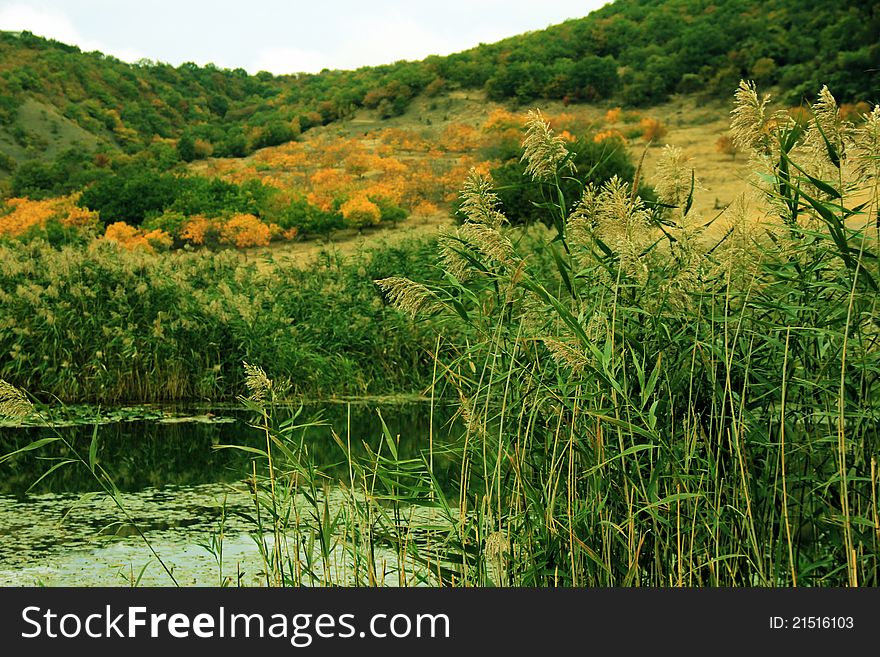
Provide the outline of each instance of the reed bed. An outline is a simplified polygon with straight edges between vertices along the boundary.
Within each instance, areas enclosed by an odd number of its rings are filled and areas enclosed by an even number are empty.
[[[657,177],[660,203],[647,204],[622,180],[585,188],[577,208],[567,215],[559,181],[569,167],[564,144],[536,112],[529,119],[523,151],[535,184],[543,184],[556,235],[538,246],[508,227],[490,181],[473,172],[463,191],[464,224],[441,240],[439,256],[447,275],[439,285],[393,276],[377,281],[387,297],[407,314],[432,316],[439,346],[449,333],[470,337],[449,347],[456,357],[435,360],[437,390],[455,391],[465,429],[459,441],[440,450],[428,445],[420,461],[396,460],[395,438],[387,434],[369,459],[355,459],[340,440],[341,457],[350,464],[352,504],[332,519],[313,505],[310,537],[322,545],[330,534],[373,573],[370,550],[384,543],[420,569],[421,583],[439,585],[550,586],[876,586],[879,582],[878,462],[880,406],[877,295],[877,195],[880,110],[874,109],[856,126],[844,121],[829,90],[823,89],[804,123],[768,109],[751,84],[741,84],[733,112],[733,138],[752,155],[755,172],[752,208],[743,199],[728,210],[720,238],[714,231],[715,218],[695,217],[690,208],[699,183],[680,152],[669,148]],[[451,488],[440,486],[432,473],[440,453],[459,472]],[[438,522],[407,523],[406,508],[433,508]],[[286,457],[300,464],[308,452],[304,446]],[[268,440],[266,456],[284,442]]]
[[[241,360],[264,363],[276,379],[289,381],[291,394],[315,397],[327,395],[408,392],[430,383],[430,359],[424,355],[431,339],[420,325],[411,325],[383,304],[369,278],[395,271],[418,271],[426,243],[376,249],[347,259],[326,253],[313,265],[302,270],[270,262],[257,262],[243,253],[199,251],[158,254],[127,250],[100,239],[88,246],[70,245],[57,249],[42,241],[22,243],[15,240],[0,245],[0,377],[42,399],[110,404],[128,401],[234,400],[243,387]]]

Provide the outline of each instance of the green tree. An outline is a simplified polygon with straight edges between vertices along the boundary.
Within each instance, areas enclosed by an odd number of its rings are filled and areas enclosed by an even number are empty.
[[[101,220],[106,224],[123,221],[133,226],[138,226],[147,218],[160,214],[173,203],[178,191],[178,180],[172,175],[131,168],[120,172],[107,174],[85,189],[79,200],[79,206],[99,212]]]

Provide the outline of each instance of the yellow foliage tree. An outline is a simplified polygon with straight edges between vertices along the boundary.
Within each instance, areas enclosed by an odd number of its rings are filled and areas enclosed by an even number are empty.
[[[220,233],[220,239],[221,243],[233,245],[242,248],[269,245],[271,238],[271,229],[252,214],[237,214],[230,218],[222,227]]]
[[[378,224],[381,219],[381,212],[378,206],[367,198],[365,195],[357,195],[347,201],[341,206],[340,211],[346,222],[355,227],[359,227]]]
[[[212,222],[206,217],[199,215],[190,217],[183,226],[180,235],[181,239],[185,240],[194,245],[205,245],[209,234],[214,226]]]
[[[18,237],[26,233],[34,227],[44,227],[47,220],[53,217],[56,211],[56,199],[37,201],[26,198],[11,198],[6,201],[6,206],[10,211],[4,216],[0,218],[0,235],[6,235],[12,237]]]
[[[6,214],[0,217],[0,235],[5,235],[11,237],[20,237],[34,229],[44,229],[50,220],[56,220],[65,227],[79,229],[85,231],[96,231],[99,224],[97,213],[76,206],[77,195],[41,200],[32,200],[28,198],[11,198],[6,201],[5,206]]]
[[[114,222],[106,227],[104,239],[129,250],[142,249],[151,253],[157,250],[166,250],[171,247],[173,241],[170,235],[164,231],[157,229],[147,232],[123,222]]]

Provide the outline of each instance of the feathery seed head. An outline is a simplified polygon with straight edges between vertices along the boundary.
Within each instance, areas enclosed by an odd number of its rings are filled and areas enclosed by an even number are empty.
[[[649,272],[647,265],[643,259],[637,242],[630,236],[626,236],[616,240],[614,244],[615,251],[618,256],[620,269],[628,278],[638,284],[642,285],[647,281]]]
[[[523,143],[524,153],[520,161],[527,162],[526,172],[535,182],[544,182],[552,180],[556,175],[559,164],[567,158],[569,152],[565,145],[566,141],[562,136],[554,136],[553,131],[543,117],[540,110],[528,111],[528,118],[526,124],[526,135]],[[574,163],[569,159],[565,164],[572,172],[577,171]]]
[[[256,402],[260,402],[264,401],[267,395],[271,390],[272,386],[272,382],[261,367],[248,364],[245,360],[243,362],[245,373],[245,384],[249,392],[249,399]]]
[[[593,221],[597,211],[598,199],[598,191],[594,182],[589,182],[584,188],[581,198],[569,217],[568,221],[576,221],[581,220],[589,223]]]
[[[494,531],[487,536],[485,548],[486,555],[488,559],[499,562],[505,559],[505,557],[510,551],[510,543],[506,535],[502,532],[498,531]]]
[[[436,296],[424,285],[402,277],[391,277],[374,281],[384,292],[389,303],[396,308],[409,314],[414,318],[420,312],[429,311],[439,306]]]
[[[580,200],[567,219],[566,232],[570,245],[577,247],[587,247],[590,243],[594,225],[596,221],[598,192],[594,183],[590,182],[584,189]]]
[[[880,106],[875,106],[871,112],[865,116],[864,123],[855,131],[853,148],[851,154],[856,166],[856,174],[864,179],[875,178],[880,178]]]
[[[470,247],[478,251],[491,260],[496,261],[506,266],[510,265],[514,260],[514,249],[512,243],[496,228],[487,225],[474,223],[464,223],[459,230],[459,234]]]
[[[844,154],[853,129],[852,124],[842,118],[836,101],[827,86],[823,86],[819,94],[816,102],[812,107],[812,115],[805,139],[807,145],[819,159],[829,162],[837,166]],[[832,155],[828,145],[837,152]]]
[[[630,185],[616,175],[603,184],[596,199],[595,221],[598,229],[603,235],[610,236],[623,233],[628,237],[632,237],[633,229],[646,225],[648,216],[644,204],[638,196],[634,198],[630,192]]]
[[[492,182],[490,178],[482,174],[474,168],[471,168],[463,186],[460,195],[462,202],[460,209],[470,222],[483,224],[497,228],[507,220],[497,208],[500,203],[498,196],[492,192]]]
[[[755,209],[751,207],[749,194],[743,193],[738,195],[726,210],[731,228],[730,236],[714,251],[715,269],[706,277],[727,277],[733,275],[737,277],[748,277],[752,275],[757,264],[761,249],[756,247],[757,236],[763,229],[760,223],[749,219],[754,215]]]
[[[26,417],[33,412],[33,404],[30,402],[22,391],[5,381],[0,379],[0,417],[14,419]]]
[[[575,343],[549,338],[545,338],[543,341],[555,362],[559,365],[568,368],[575,377],[591,365],[591,361],[586,355],[583,349],[578,347]]]
[[[657,163],[657,173],[654,187],[659,197],[663,202],[683,209],[686,199],[690,195],[692,179],[696,187],[696,181],[692,177],[694,169],[690,166],[690,160],[679,147],[666,145]]]
[[[741,79],[738,89],[735,93],[735,104],[732,113],[731,129],[734,145],[741,151],[754,151],[761,154],[769,154],[769,136],[766,130],[766,121],[765,110],[771,96],[766,95],[759,101],[754,83],[748,83]]]

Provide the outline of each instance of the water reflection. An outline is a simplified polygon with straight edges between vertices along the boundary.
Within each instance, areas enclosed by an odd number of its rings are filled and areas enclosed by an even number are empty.
[[[239,408],[215,409],[210,410],[169,408],[167,420],[141,420],[112,422],[98,426],[99,438],[98,459],[121,491],[137,491],[148,487],[185,486],[240,480],[249,472],[253,455],[237,450],[215,450],[212,446],[226,444],[265,447],[265,438],[262,432],[250,425],[258,421],[254,414]],[[314,462],[328,474],[344,476],[346,470],[340,466],[344,456],[332,436],[333,430],[358,453],[364,453],[363,443],[377,447],[382,437],[381,415],[392,434],[400,436],[399,451],[402,458],[414,458],[429,448],[430,410],[425,403],[378,407],[362,403],[306,405],[297,421],[320,419],[325,425],[305,428],[305,439]],[[25,453],[0,465],[0,493],[24,498],[29,488],[53,465],[51,458],[70,458],[74,455],[60,442],[35,452]],[[87,455],[95,426],[87,424],[56,427],[0,427],[0,453],[9,453],[41,438],[62,434],[81,455]],[[71,465],[59,469],[34,487],[32,493],[64,493],[96,490],[94,478],[84,467]],[[434,407],[433,436],[436,446],[448,442],[456,428],[451,422],[454,410],[447,406]],[[291,410],[275,409],[275,418],[279,424],[291,416]]]
[[[243,481],[251,470],[252,454],[238,450],[212,450],[218,443],[264,447],[265,435],[249,425],[257,420],[253,414],[238,408],[204,409],[162,409],[166,420],[113,421],[97,426],[99,441],[98,460],[114,479],[129,515],[163,557],[173,564],[182,584],[217,585],[218,564],[200,544],[209,542],[223,516],[228,544],[227,557],[238,573],[247,572],[243,584],[259,583],[257,554],[248,533],[254,528],[241,518],[253,505]],[[80,464],[66,465],[27,491],[55,462],[48,459],[72,456],[63,444],[55,443],[35,452],[24,453],[0,465],[0,585],[126,585],[149,562],[142,584],[168,585],[172,582],[155,561],[130,523],[120,521],[120,512],[105,495],[82,499],[82,494],[99,488],[90,472]],[[382,425],[375,405],[350,403],[306,407],[298,420],[321,418],[326,424],[307,428],[304,439],[316,464],[331,476],[347,477],[340,449],[332,437],[332,430],[355,451],[362,451],[364,441],[375,449],[382,439]],[[439,447],[459,433],[451,407],[436,407],[432,424],[430,408],[420,403],[379,408],[390,433],[400,436],[398,448],[401,458],[415,458],[428,449],[430,435]],[[95,426],[81,424],[61,427],[0,428],[0,453],[8,453],[42,437],[63,434],[82,456],[87,454]],[[433,461],[441,483],[453,474],[439,453]],[[276,421],[282,422],[290,413],[279,409]]]

